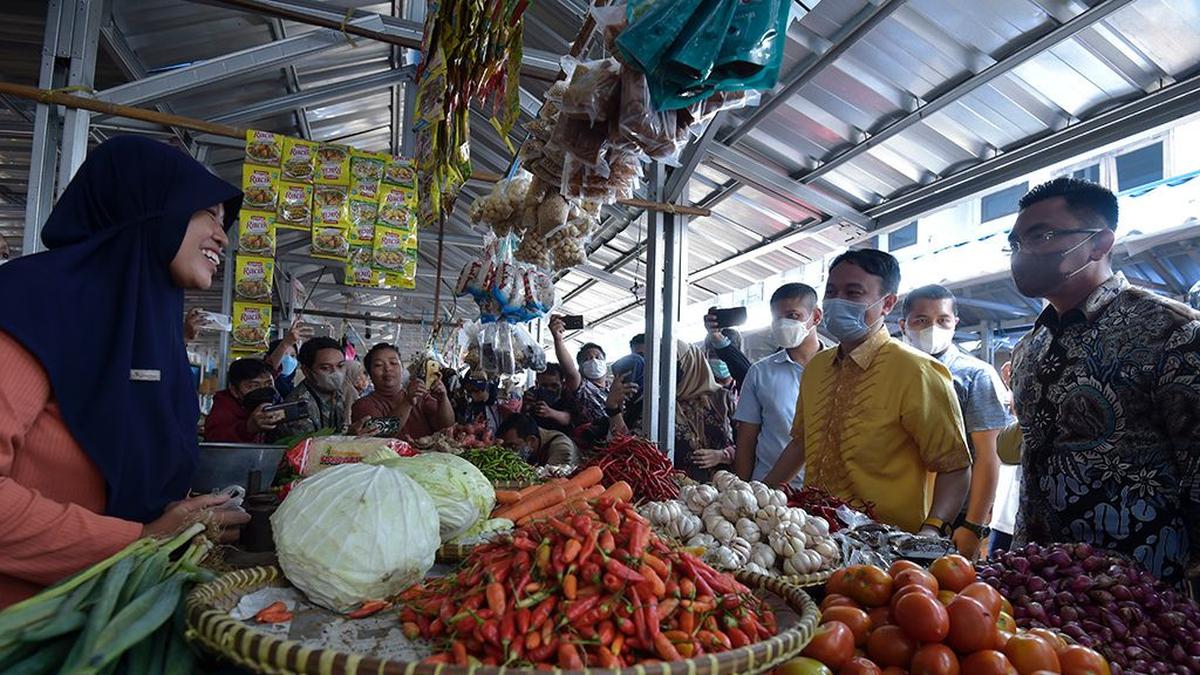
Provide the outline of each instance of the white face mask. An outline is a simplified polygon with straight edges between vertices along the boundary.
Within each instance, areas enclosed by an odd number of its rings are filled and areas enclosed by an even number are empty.
[[[786,318],[776,318],[772,321],[771,330],[771,338],[774,344],[784,349],[790,349],[800,346],[808,336],[811,330],[803,321]]]
[[[936,324],[919,331],[906,330],[905,334],[910,344],[924,352],[931,355],[943,354],[952,344],[955,331],[951,328],[945,328]]]
[[[602,378],[607,374],[608,370],[607,364],[605,360],[601,358],[596,358],[585,361],[580,364],[580,372],[583,377],[592,380],[598,380]]]

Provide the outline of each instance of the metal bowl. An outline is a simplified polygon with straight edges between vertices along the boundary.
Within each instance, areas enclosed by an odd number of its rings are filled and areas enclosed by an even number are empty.
[[[249,490],[247,481],[250,471],[257,470],[261,472],[261,488],[271,487],[278,466],[287,448],[283,446],[227,443],[200,443],[200,452],[198,465],[191,486],[193,492],[206,493],[233,485],[239,485]]]

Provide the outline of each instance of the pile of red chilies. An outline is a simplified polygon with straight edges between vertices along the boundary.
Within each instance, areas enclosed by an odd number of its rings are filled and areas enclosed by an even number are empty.
[[[837,508],[844,506],[861,512],[875,521],[874,504],[871,502],[856,500],[850,503],[820,488],[812,486],[806,486],[799,491],[787,484],[779,487],[787,496],[789,506],[803,508],[808,514],[823,516],[829,523],[831,532],[835,532],[843,528],[842,522],[837,515]]]
[[[680,489],[675,477],[681,473],[676,471],[668,458],[654,443],[635,436],[625,436],[612,439],[605,447],[598,448],[596,456],[578,469],[582,471],[591,466],[599,466],[604,472],[603,482],[607,487],[618,481],[625,481],[633,488],[634,502],[666,501],[678,498]]]
[[[631,505],[602,498],[578,504],[572,511],[519,528],[511,538],[477,548],[456,575],[428,580],[400,595],[400,617],[406,637],[420,637],[441,644],[444,649],[424,661],[433,664],[578,668],[617,668],[640,664],[675,661],[747,646],[776,634],[775,616],[766,605],[729,574],[716,571],[686,551],[669,549]]]

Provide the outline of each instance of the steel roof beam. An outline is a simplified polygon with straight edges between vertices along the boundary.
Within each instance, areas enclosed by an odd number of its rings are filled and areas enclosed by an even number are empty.
[[[805,182],[814,180],[832,171],[946,108],[1033,58],[1072,37],[1130,4],[1133,0],[1104,0],[1077,15],[1072,19],[1013,52],[989,67],[972,76],[877,132],[797,178]]]
[[[123,33],[117,25],[109,9],[109,15],[100,30],[101,43],[123,73],[131,81],[145,78],[147,74],[146,69],[140,58],[129,44]],[[172,132],[181,143],[186,147],[191,144],[190,132],[177,128],[171,128]],[[164,102],[154,106],[161,112],[169,114],[175,114],[170,104]],[[98,117],[93,120],[93,124],[102,123],[107,117]]]
[[[947,177],[889,200],[866,211],[867,215],[877,220],[880,230],[905,224],[935,209],[955,202],[1036,170],[1179,119],[1200,110],[1200,74],[1186,79],[1113,109],[1067,127],[1016,149],[1004,153]]]
[[[96,94],[96,99],[124,105],[136,105],[165,98],[235,76],[270,68],[282,67],[303,57],[346,44],[346,36],[334,29],[320,29],[310,33],[246,49],[223,56],[203,61],[104,90]],[[385,30],[378,14],[356,19],[351,24],[381,31]],[[410,27],[405,34],[420,39],[419,27]]]
[[[284,67],[284,74],[286,78],[288,93],[297,93],[303,90],[301,85],[297,68],[294,62]],[[294,111],[297,125],[303,139],[312,139],[312,133],[306,110],[301,108]],[[269,22],[273,40],[279,40],[288,38],[287,31],[281,20],[275,19]]]
[[[227,124],[232,124],[265,118],[275,114],[311,107],[318,107],[339,99],[372,92],[410,80],[415,70],[412,66],[393,70],[387,70],[313,89],[306,89],[274,99],[256,103],[249,106],[213,117],[209,121]]]
[[[795,181],[776,169],[736,149],[716,143],[710,148],[712,162],[724,172],[755,188],[812,211],[826,214],[866,229],[872,225],[872,221],[849,204],[829,194]]]

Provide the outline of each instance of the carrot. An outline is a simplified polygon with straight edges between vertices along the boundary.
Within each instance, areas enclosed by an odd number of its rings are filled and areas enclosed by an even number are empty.
[[[626,481],[617,481],[605,491],[601,496],[610,498],[619,501],[631,502],[633,497],[632,487]]]
[[[536,483],[517,491],[517,493],[522,499],[537,491],[542,488],[546,487],[546,484],[540,483]]]
[[[598,497],[604,492],[603,486],[595,485],[584,490],[558,504],[553,505],[549,507],[530,514],[517,521],[518,525],[523,525],[535,520],[539,520],[555,516],[567,510],[572,506],[578,503]]]
[[[551,507],[562,502],[566,499],[565,491],[559,486],[553,486],[545,491],[540,491],[525,498],[515,504],[506,507],[496,512],[495,517],[516,521],[534,512]]]
[[[575,484],[567,483],[562,486],[567,500],[569,500],[583,491],[583,488]]]
[[[495,492],[496,498],[496,502],[501,505],[509,505],[520,501],[521,496],[519,491],[502,490],[498,490]]]
[[[600,483],[604,476],[603,471],[599,466],[591,466],[567,481],[567,485],[578,485],[582,490]]]

